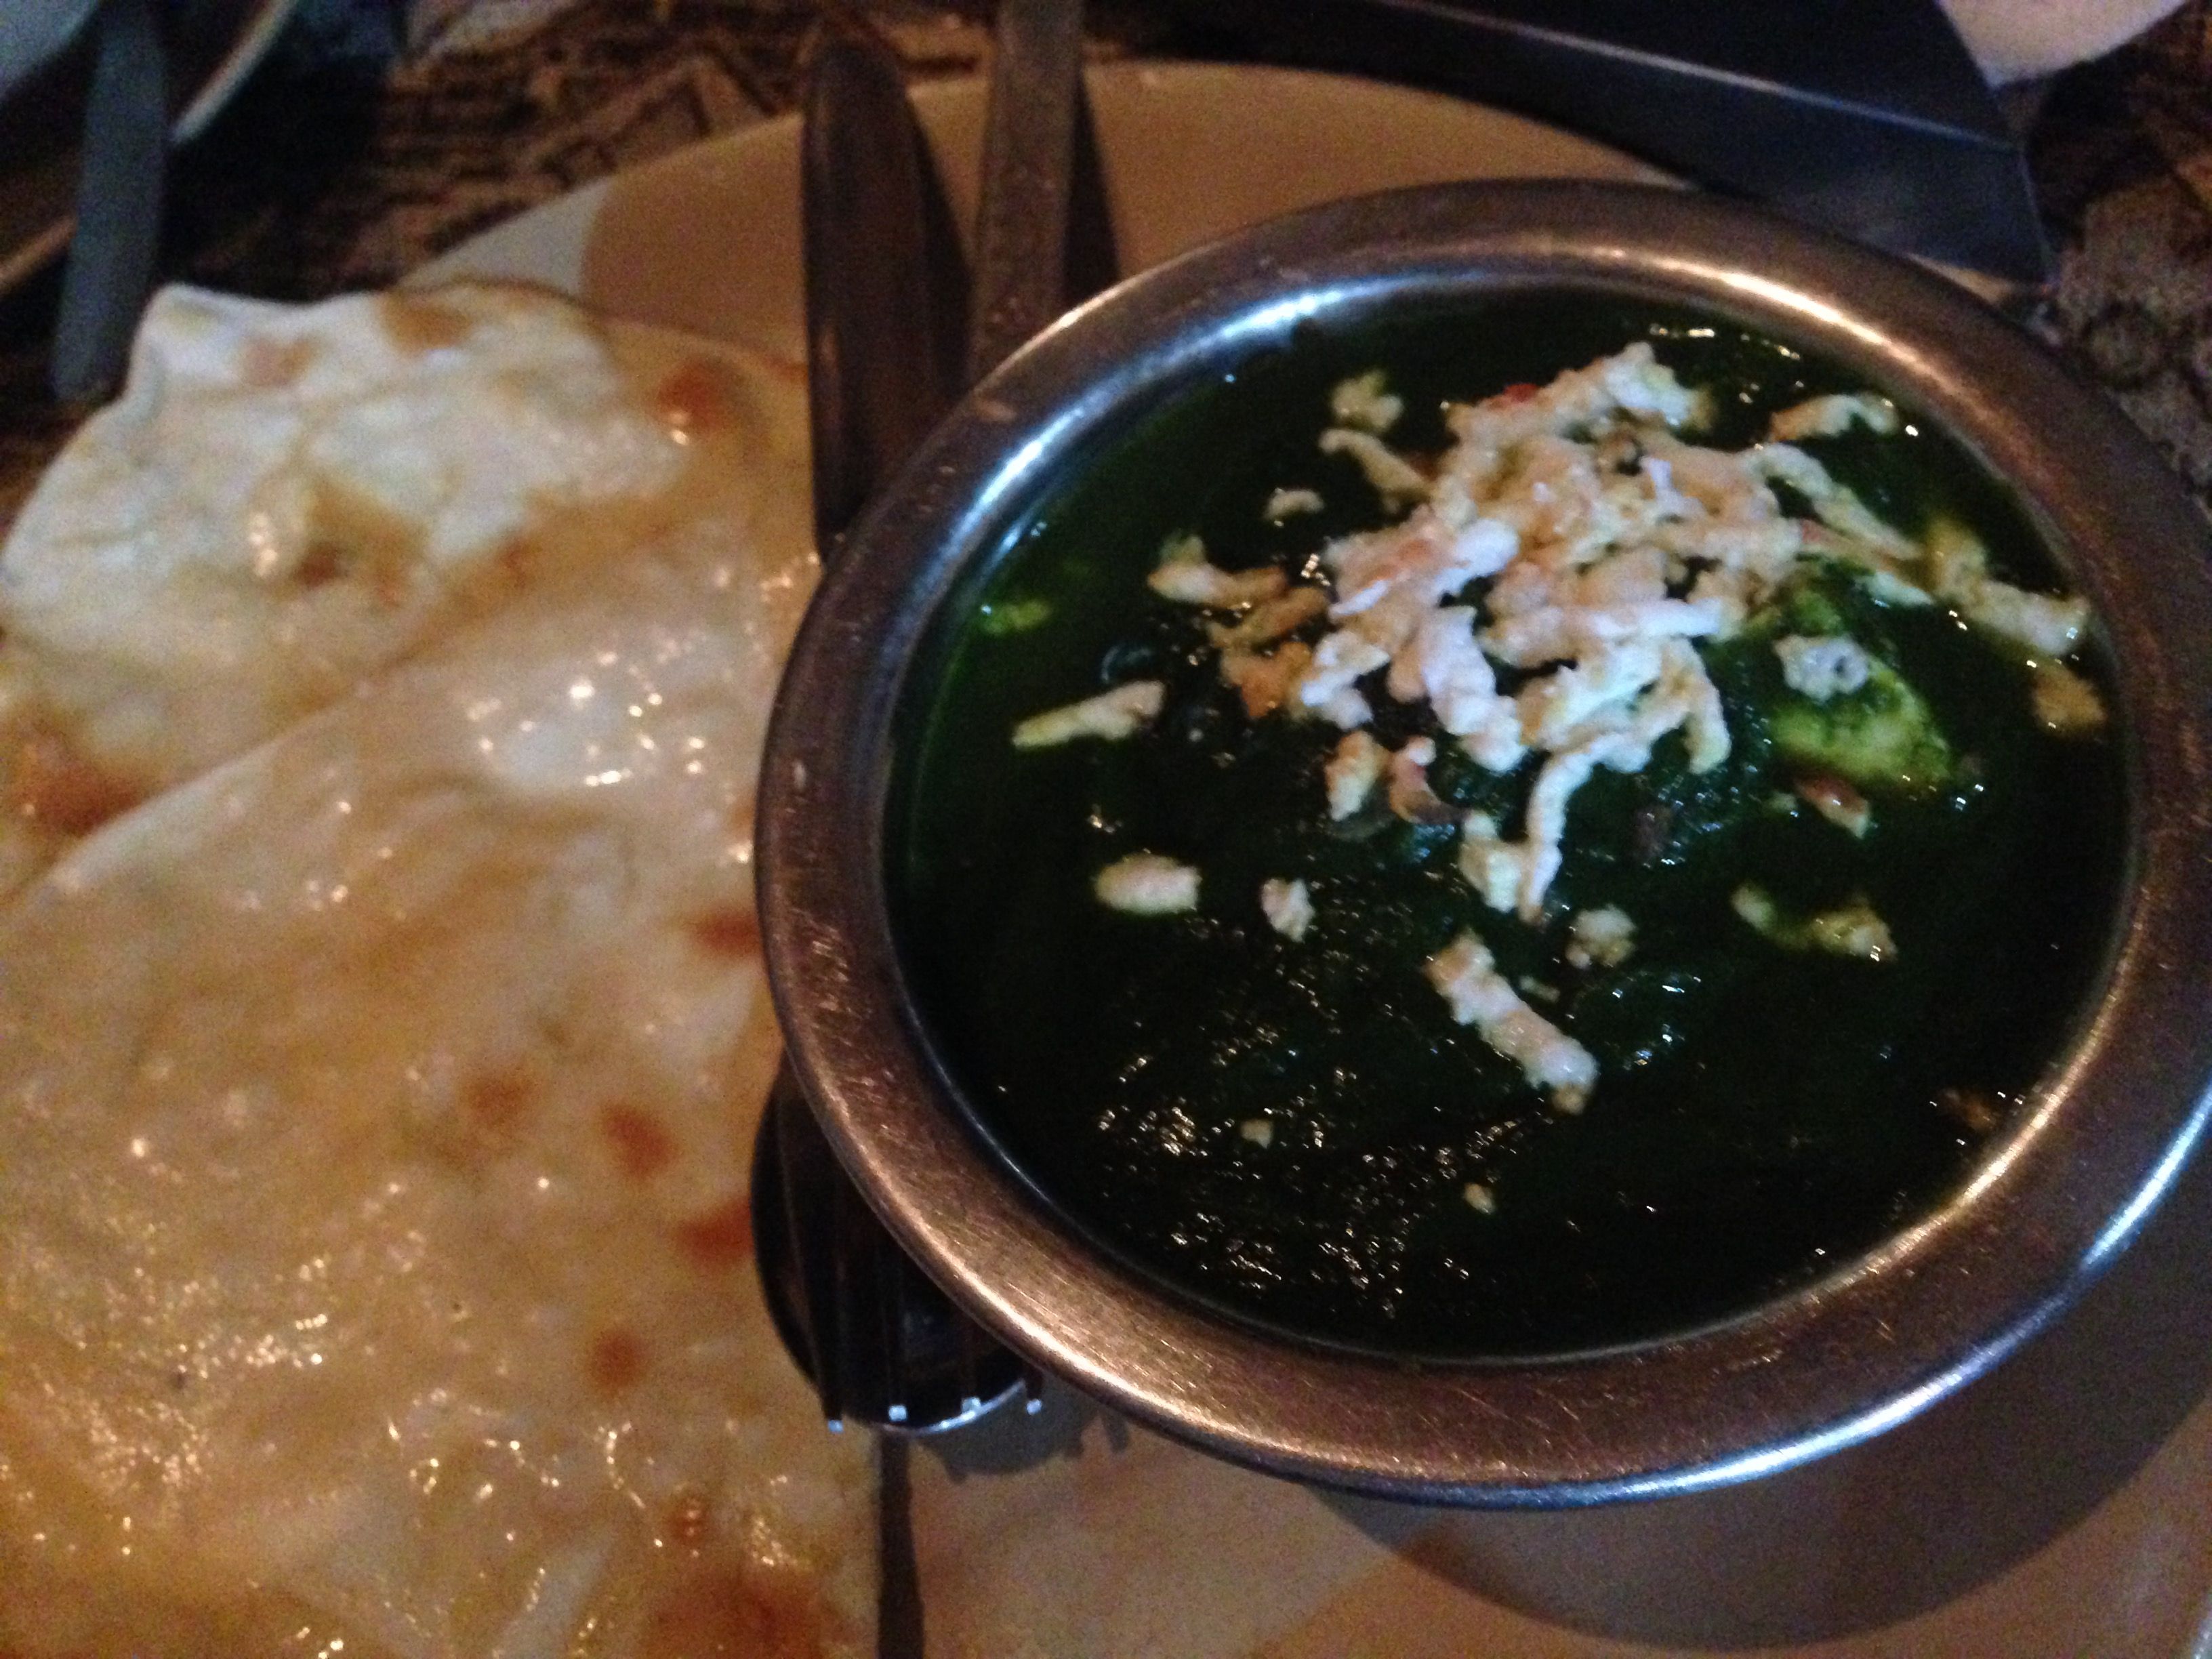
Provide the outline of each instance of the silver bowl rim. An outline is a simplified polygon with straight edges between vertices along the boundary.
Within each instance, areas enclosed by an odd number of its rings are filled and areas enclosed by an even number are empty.
[[[766,960],[791,1054],[831,1142],[901,1243],[962,1305],[1018,1351],[1134,1419],[1202,1448],[1274,1473],[1382,1495],[1474,1504],[1556,1506],[1694,1490],[1784,1468],[1881,1431],[1983,1372],[2059,1313],[2132,1237],[2200,1136],[2212,1101],[2212,1021],[2202,1018],[2212,925],[2212,593],[2206,526],[2156,453],[2101,395],[1996,313],[1919,268],[1749,209],[1661,188],[1549,182],[1430,186],[1340,202],[1267,222],[1131,279],[1039,336],[960,404],[866,515],[806,616],[777,699],[764,760],[757,854]],[[2130,813],[2123,895],[2098,995],[2065,1048],[1960,1190],[1936,1212],[1817,1282],[1720,1324],[1607,1352],[1495,1362],[1403,1362],[1316,1347],[1223,1318],[1117,1267],[1048,1212],[975,1131],[904,983],[884,891],[884,822],[898,708],[939,607],[1070,459],[1167,396],[1312,319],[1342,322],[1396,305],[1544,288],[1593,289],[1712,311],[1838,361],[1943,427],[2016,489],[2099,617],[2111,659]]]

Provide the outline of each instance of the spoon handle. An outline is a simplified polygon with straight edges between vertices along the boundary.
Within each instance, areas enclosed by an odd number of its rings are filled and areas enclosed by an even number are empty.
[[[1066,304],[1066,247],[1080,82],[1083,7],[1080,0],[1000,0],[987,113],[967,362],[969,383],[977,381],[1060,314]]]

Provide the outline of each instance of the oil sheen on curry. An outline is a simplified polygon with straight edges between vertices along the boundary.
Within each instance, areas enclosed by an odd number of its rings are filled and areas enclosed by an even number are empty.
[[[2121,859],[2121,775],[2088,606],[2067,591],[2020,503],[1942,433],[1832,366],[1713,319],[1554,297],[1298,339],[1163,410],[1041,505],[951,615],[908,727],[890,874],[909,975],[984,1128],[1048,1200],[1119,1257],[1219,1309],[1313,1338],[1401,1352],[1470,1356],[1570,1352],[1695,1327],[1843,1266],[1953,1192],[2066,1039],[2100,967]]]

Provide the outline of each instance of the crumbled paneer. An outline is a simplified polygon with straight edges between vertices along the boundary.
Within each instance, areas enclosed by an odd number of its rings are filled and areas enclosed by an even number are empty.
[[[1857,838],[1863,838],[1872,823],[1872,807],[1867,798],[1844,779],[1822,774],[1799,781],[1795,795],[1812,806],[1820,817]],[[1784,797],[1786,804],[1794,798]]]
[[[1256,721],[1282,707],[1292,696],[1312,657],[1312,648],[1301,641],[1290,641],[1267,653],[1239,649],[1226,650],[1219,659],[1218,672],[1224,683],[1238,691],[1247,715]]]
[[[1357,814],[1382,775],[1389,758],[1389,750],[1364,730],[1348,732],[1340,741],[1324,768],[1329,815],[1333,820],[1341,820]]]
[[[1633,954],[1635,927],[1632,918],[1617,907],[1610,906],[1577,912],[1571,920],[1565,957],[1571,965],[1585,971],[1594,967],[1614,968],[1623,963]]]
[[[1171,538],[1163,548],[1158,562],[1148,578],[1148,584],[1159,596],[1178,603],[1221,609],[1242,609],[1276,597],[1288,586],[1282,571],[1270,565],[1232,573],[1209,563],[1202,540],[1193,534]]]
[[[1781,662],[1784,681],[1790,689],[1815,702],[1824,702],[1834,696],[1855,692],[1864,687],[1872,672],[1869,653],[1855,641],[1841,635],[1808,636],[1792,635],[1776,639],[1772,648]]]
[[[1164,683],[1151,680],[1129,682],[1090,698],[1034,715],[1018,723],[1012,732],[1013,745],[1020,750],[1055,746],[1085,737],[1115,742],[1129,737],[1159,714],[1164,698]]]
[[[1414,465],[1392,450],[1371,432],[1341,426],[1324,430],[1318,443],[1322,453],[1346,453],[1357,463],[1387,507],[1395,510],[1425,499],[1429,491],[1429,481]]]
[[[1768,939],[1789,950],[1814,950],[1879,963],[1895,957],[1897,946],[1887,924],[1865,899],[1800,919],[1785,916],[1769,894],[1753,884],[1745,884],[1731,896],[1731,905],[1737,915]]]
[[[1581,1112],[1597,1077],[1596,1063],[1588,1050],[1528,1006],[1496,970],[1492,953],[1475,934],[1465,932],[1425,965],[1426,975],[1446,1000],[1456,1024],[1474,1026],[1484,1041],[1498,1054],[1519,1065],[1530,1085],[1549,1092],[1553,1109],[1567,1115]]]
[[[1453,809],[1435,794],[1426,778],[1426,768],[1435,761],[1437,752],[1434,740],[1424,736],[1413,738],[1389,757],[1388,798],[1392,811],[1401,819],[1421,823],[1449,823],[1455,817]]]
[[[1770,433],[1774,439],[1793,443],[1804,439],[1839,435],[1856,422],[1879,434],[1890,434],[1899,430],[1899,418],[1896,406],[1887,399],[1871,393],[1818,395],[1778,412],[1771,418]]]
[[[1495,1213],[1497,1207],[1497,1200],[1492,1188],[1484,1182],[1470,1182],[1464,1184],[1462,1196],[1467,1205],[1480,1213],[1488,1215]]]
[[[2048,731],[2061,736],[2078,736],[2102,730],[2108,719],[2103,699],[2092,682],[2061,661],[2039,661],[2032,674],[2031,690],[2032,702],[2038,721]]]
[[[1821,550],[1856,558],[1875,568],[1887,568],[1896,561],[1912,561],[1917,550],[1911,543],[1864,505],[1853,490],[1836,481],[1820,461],[1807,452],[1784,442],[1768,442],[1745,453],[1745,460],[1760,477],[1785,484],[1804,496],[1821,525],[1836,532],[1841,540],[1822,544]]]
[[[1273,1125],[1266,1118],[1253,1118],[1243,1121],[1238,1125],[1240,1137],[1252,1144],[1264,1149],[1271,1145],[1273,1136]]]
[[[1388,432],[1403,415],[1403,400],[1388,391],[1385,374],[1379,368],[1347,379],[1335,386],[1330,396],[1330,414],[1337,425],[1379,434]]]
[[[1376,373],[1335,386],[1321,452],[1352,458],[1394,516],[1393,522],[1329,540],[1297,583],[1275,568],[1232,573],[1212,567],[1196,537],[1171,538],[1150,581],[1177,602],[1244,613],[1207,626],[1223,681],[1237,690],[1250,718],[1321,719],[1345,732],[1323,769],[1329,818],[1354,817],[1385,781],[1391,809],[1417,823],[1451,821],[1428,776],[1447,740],[1491,774],[1532,773],[1516,824],[1476,811],[1459,819],[1458,872],[1488,908],[1543,927],[1577,793],[1600,773],[1639,774],[1675,732],[1694,774],[1720,767],[1733,746],[1727,714],[1700,650],[1767,617],[1808,566],[1849,565],[1866,595],[1885,606],[1942,604],[2034,660],[2035,713],[2053,731],[2093,731],[2106,717],[2096,688],[2063,662],[2087,629],[2085,600],[2020,589],[1991,576],[1986,550],[1963,526],[1939,519],[1917,540],[1887,522],[1796,441],[1899,429],[1896,407],[1873,393],[1815,396],[1774,416],[1767,441],[1733,452],[1701,443],[1712,409],[1640,342],[1540,386],[1519,385],[1444,412],[1452,445],[1430,468],[1382,441],[1404,412]],[[1768,738],[1800,775],[1782,809],[1803,802],[1854,836],[1868,834],[1874,814],[1860,787],[1917,788],[1947,780],[1955,761],[1922,698],[1832,622],[1771,641],[1791,697],[1772,712]],[[1528,1008],[1470,933],[1428,965],[1455,1012],[1571,1110],[1595,1079],[1589,1053]],[[1785,916],[1761,890],[1746,885],[1733,898],[1737,915],[1777,944],[1883,962],[1897,948],[1886,924],[1863,901],[1808,917]],[[1608,906],[1572,918],[1564,954],[1577,968],[1614,966],[1634,947],[1631,920]],[[1395,753],[1368,732],[1384,697],[1426,714]],[[1280,489],[1266,503],[1272,521],[1322,507],[1312,490]],[[1395,736],[1407,723],[1386,710],[1380,722]]]
[[[1525,840],[1516,844],[1499,841],[1494,820],[1474,814],[1462,828],[1462,872],[1493,908],[1510,909],[1532,925],[1540,920],[1547,891],[1564,860],[1563,842],[1571,797],[1601,767],[1630,774],[1644,769],[1658,739],[1678,729],[1685,731],[1692,771],[1708,771],[1727,757],[1729,742],[1718,697],[1693,649],[1683,641],[1669,639],[1659,647],[1661,672],[1650,690],[1634,702],[1606,704],[1566,733],[1537,773],[1524,814]]]
[[[1366,724],[1372,713],[1364,696],[1355,690],[1356,680],[1389,663],[1389,653],[1352,633],[1340,632],[1327,635],[1314,649],[1312,658],[1297,688],[1296,701],[1346,730]]]
[[[1245,650],[1276,641],[1324,613],[1330,607],[1327,591],[1316,586],[1300,585],[1254,605],[1234,625],[1208,624],[1207,632],[1212,643],[1224,651]]]
[[[1263,914],[1274,930],[1293,942],[1302,941],[1314,917],[1314,908],[1307,883],[1302,879],[1270,878],[1261,884],[1259,900]]]
[[[1142,853],[1127,855],[1101,870],[1094,881],[1094,895],[1108,908],[1133,915],[1161,915],[1187,913],[1198,908],[1200,876],[1197,868],[1162,855]]]
[[[2059,597],[2029,592],[1990,577],[1986,550],[1971,531],[1954,520],[1938,517],[1927,529],[1925,555],[1931,590],[1973,624],[2039,658],[2059,659],[2074,650],[2087,628],[2089,612],[2087,600],[2077,596]]]
[[[1491,908],[1506,913],[1516,908],[1528,866],[1525,848],[1502,841],[1496,820],[1487,813],[1471,811],[1462,820],[1458,865],[1463,878],[1478,892]]]

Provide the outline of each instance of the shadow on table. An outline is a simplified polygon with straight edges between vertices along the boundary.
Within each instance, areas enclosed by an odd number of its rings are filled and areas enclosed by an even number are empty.
[[[1645,1504],[1572,1511],[1463,1513],[1404,1545],[1404,1512],[1395,1505],[1335,1495],[1326,1499],[1349,1519],[1418,1565],[1497,1603],[1573,1628],[1618,1639],[1710,1648],[1743,1648],[1830,1638],[1928,1612],[1998,1575],[2057,1537],[2128,1480],[2186,1417],[2212,1382],[2212,1159],[2197,1159],[2141,1237],[2069,1315],[1988,1376],[1884,1437],[1804,1468],[1723,1491]]]

